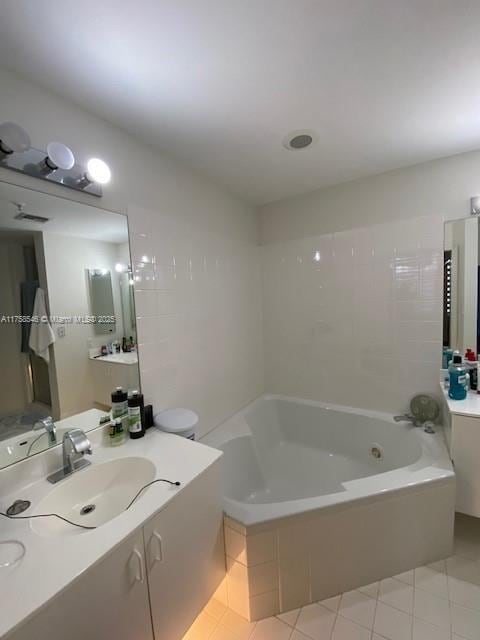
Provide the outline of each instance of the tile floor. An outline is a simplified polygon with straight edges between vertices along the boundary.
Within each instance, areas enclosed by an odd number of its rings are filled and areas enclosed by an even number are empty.
[[[185,636],[185,640],[480,640],[480,520],[458,515],[456,522],[454,555],[447,559],[381,581],[305,607],[254,623],[249,623],[214,598],[209,602]]]

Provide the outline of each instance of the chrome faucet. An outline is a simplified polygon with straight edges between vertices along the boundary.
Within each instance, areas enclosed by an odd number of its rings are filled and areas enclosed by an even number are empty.
[[[57,444],[56,430],[56,426],[51,416],[49,416],[35,422],[33,426],[33,430],[37,430],[44,429],[48,435],[48,441],[50,445]]]
[[[50,483],[55,483],[69,476],[75,472],[92,464],[83,457],[87,454],[91,456],[92,452],[91,444],[84,431],[77,429],[72,429],[64,434],[62,443],[63,453],[63,466],[64,467],[46,478]]]
[[[429,421],[423,422],[419,421],[413,416],[409,414],[394,416],[393,419],[396,422],[407,422],[411,423],[413,427],[423,428],[425,432],[431,434],[435,433],[434,426],[433,422]]]
[[[422,426],[422,424],[417,422],[416,418],[413,416],[409,414],[404,414],[406,415],[402,415],[394,416],[393,419],[396,422],[407,422],[411,423],[414,427],[418,427]]]

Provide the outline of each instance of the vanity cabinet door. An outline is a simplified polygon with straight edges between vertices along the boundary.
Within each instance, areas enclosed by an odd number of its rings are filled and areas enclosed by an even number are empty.
[[[180,492],[161,512],[145,525],[144,532],[151,611],[155,640],[180,640],[191,625],[217,587],[225,573],[223,538],[223,514],[221,501],[219,471],[220,465],[216,462]]]
[[[13,640],[153,640],[149,607],[147,582],[145,566],[143,534],[141,530],[131,536],[102,560],[77,579],[62,593],[12,635]],[[55,571],[55,558],[52,558],[52,571]],[[85,537],[85,544],[88,544],[88,533]]]

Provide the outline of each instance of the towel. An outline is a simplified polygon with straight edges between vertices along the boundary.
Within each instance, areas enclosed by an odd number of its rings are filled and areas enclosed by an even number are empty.
[[[32,350],[47,363],[49,363],[49,346],[55,342],[55,335],[49,323],[46,309],[45,298],[45,292],[39,287],[36,292],[33,312],[33,316],[38,318],[38,322],[32,322],[29,341],[29,345]]]

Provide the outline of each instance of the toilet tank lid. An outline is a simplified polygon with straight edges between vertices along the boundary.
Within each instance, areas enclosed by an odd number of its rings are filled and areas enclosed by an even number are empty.
[[[165,431],[172,433],[178,433],[195,427],[199,419],[198,415],[193,411],[189,409],[179,408],[174,408],[170,409],[164,410],[155,415],[154,420],[155,425]]]

